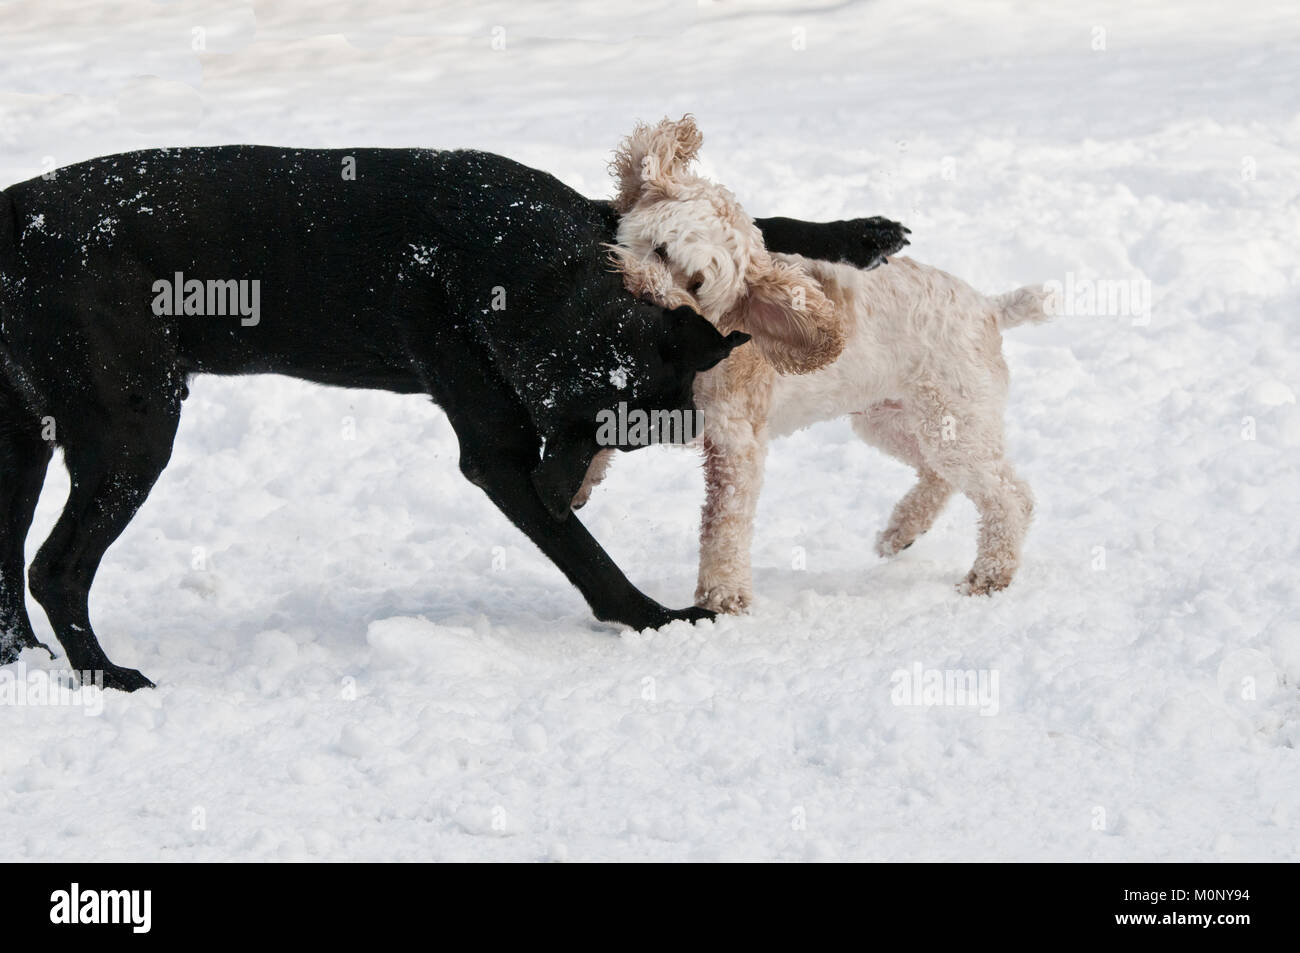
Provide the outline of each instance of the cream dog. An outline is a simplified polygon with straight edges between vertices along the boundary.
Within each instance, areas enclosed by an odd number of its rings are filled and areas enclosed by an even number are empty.
[[[1002,329],[1046,319],[1044,290],[1028,286],[991,299],[944,271],[902,257],[869,272],[842,264],[768,253],[753,222],[729,192],[690,170],[702,139],[690,116],[639,128],[622,144],[613,167],[619,181],[618,209],[623,213],[613,254],[628,289],[666,306],[691,305],[724,332],[739,328],[752,334],[758,347],[743,349],[695,381],[696,401],[705,418],[703,438],[707,492],[703,514],[696,604],[719,611],[743,613],[753,600],[749,547],[768,441],[814,423],[850,414],[857,435],[917,469],[918,482],[896,506],[876,545],[880,556],[893,556],[929,529],[950,496],[959,489],[973,501],[981,515],[977,557],[960,587],[967,593],[990,593],[1011,583],[1033,509],[1033,494],[1004,456],[1003,419],[1009,377],[1000,349]],[[605,454],[593,464],[577,502],[584,501],[610,461]]]

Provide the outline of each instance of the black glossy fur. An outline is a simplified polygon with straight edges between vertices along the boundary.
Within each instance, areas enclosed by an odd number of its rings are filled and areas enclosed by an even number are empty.
[[[579,587],[597,617],[642,628],[711,614],[697,608],[670,611],[635,589],[568,508],[594,454],[597,412],[625,401],[632,409],[690,409],[694,375],[724,358],[745,336],[724,337],[688,309],[669,312],[632,300],[606,262],[602,244],[614,240],[615,214],[546,175],[499,156],[470,151],[376,150],[325,151],[239,146],[137,152],[84,162],[0,191],[0,663],[37,644],[23,602],[23,546],[54,444],[62,448],[72,485],[63,513],[30,567],[30,584],[75,670],[102,672],[104,686],[131,690],[152,684],[140,672],[112,664],[97,641],[88,617],[88,593],[103,554],[130,521],[169,460],[189,375],[275,372],[332,385],[428,394],[444,409],[459,438],[461,470]],[[255,325],[235,315],[158,315],[155,282],[180,274],[196,280],[258,280],[261,308]],[[799,246],[799,231],[865,264],[895,250],[902,239],[839,223],[822,226],[782,225],[782,244]]]

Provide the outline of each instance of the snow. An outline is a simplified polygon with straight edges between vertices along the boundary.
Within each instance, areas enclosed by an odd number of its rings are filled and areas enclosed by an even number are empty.
[[[1040,501],[1017,582],[988,600],[954,591],[974,555],[974,508],[956,500],[930,533],[890,563],[875,558],[871,544],[911,474],[855,439],[843,421],[778,441],[769,462],[754,546],[758,600],[753,616],[637,634],[594,623],[576,590],[456,471],[456,441],[443,415],[419,398],[321,388],[280,378],[195,380],[169,469],[100,570],[91,611],[109,655],[157,680],[156,691],[82,698],[91,706],[8,703],[0,752],[0,809],[9,859],[867,859],[1295,860],[1300,854],[1300,541],[1296,211],[1300,198],[1300,26],[1289,3],[948,2],[535,4],[386,2],[319,7],[188,4],[46,0],[0,5],[0,182],[14,182],[69,162],[132,148],[253,141],[296,147],[386,145],[487,148],[551,171],[591,196],[610,194],[604,163],[635,120],[694,111],[705,134],[704,166],[758,215],[893,215],[913,228],[911,253],[994,293],[1033,281],[1140,283],[1151,313],[1062,314],[1049,326],[1008,331],[1010,455]],[[701,472],[691,452],[658,447],[622,456],[581,516],[635,583],[663,602],[684,606],[693,592]],[[68,486],[53,467],[27,552],[49,532]],[[993,709],[943,688],[925,699],[926,673],[997,689]],[[10,680],[59,669],[41,653],[26,652]],[[53,637],[33,601],[38,637]]]

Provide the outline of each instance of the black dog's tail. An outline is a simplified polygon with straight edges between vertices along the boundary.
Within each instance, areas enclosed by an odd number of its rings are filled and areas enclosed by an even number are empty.
[[[16,211],[11,198],[6,190],[0,189],[0,274],[4,274],[8,269],[12,268],[16,259],[17,245],[17,232]]]
[[[18,254],[17,249],[17,213],[12,200],[7,190],[0,189],[0,356],[7,354],[4,345],[4,332],[5,320],[10,316],[5,312],[10,306],[9,295],[13,293],[13,284],[16,279]]]
[[[37,413],[41,402],[28,376],[12,356],[5,333],[8,322],[13,319],[13,308],[18,266],[18,251],[17,212],[11,197],[6,190],[0,190],[0,428],[15,426],[17,421]]]
[[[18,213],[11,196],[7,190],[0,188],[0,310],[10,304],[8,296],[12,293],[13,284],[17,277],[18,261]]]

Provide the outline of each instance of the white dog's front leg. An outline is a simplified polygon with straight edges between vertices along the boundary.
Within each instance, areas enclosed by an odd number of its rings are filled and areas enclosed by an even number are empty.
[[[603,480],[616,452],[612,449],[606,449],[598,452],[593,459],[584,478],[584,481],[571,503],[571,509],[576,510],[580,509],[588,502],[593,491]]]
[[[695,600],[698,606],[725,613],[738,614],[748,611],[753,597],[750,551],[755,513],[762,482],[766,443],[747,422],[728,427],[725,436],[704,438],[706,486],[706,499],[702,516],[700,566]]]

